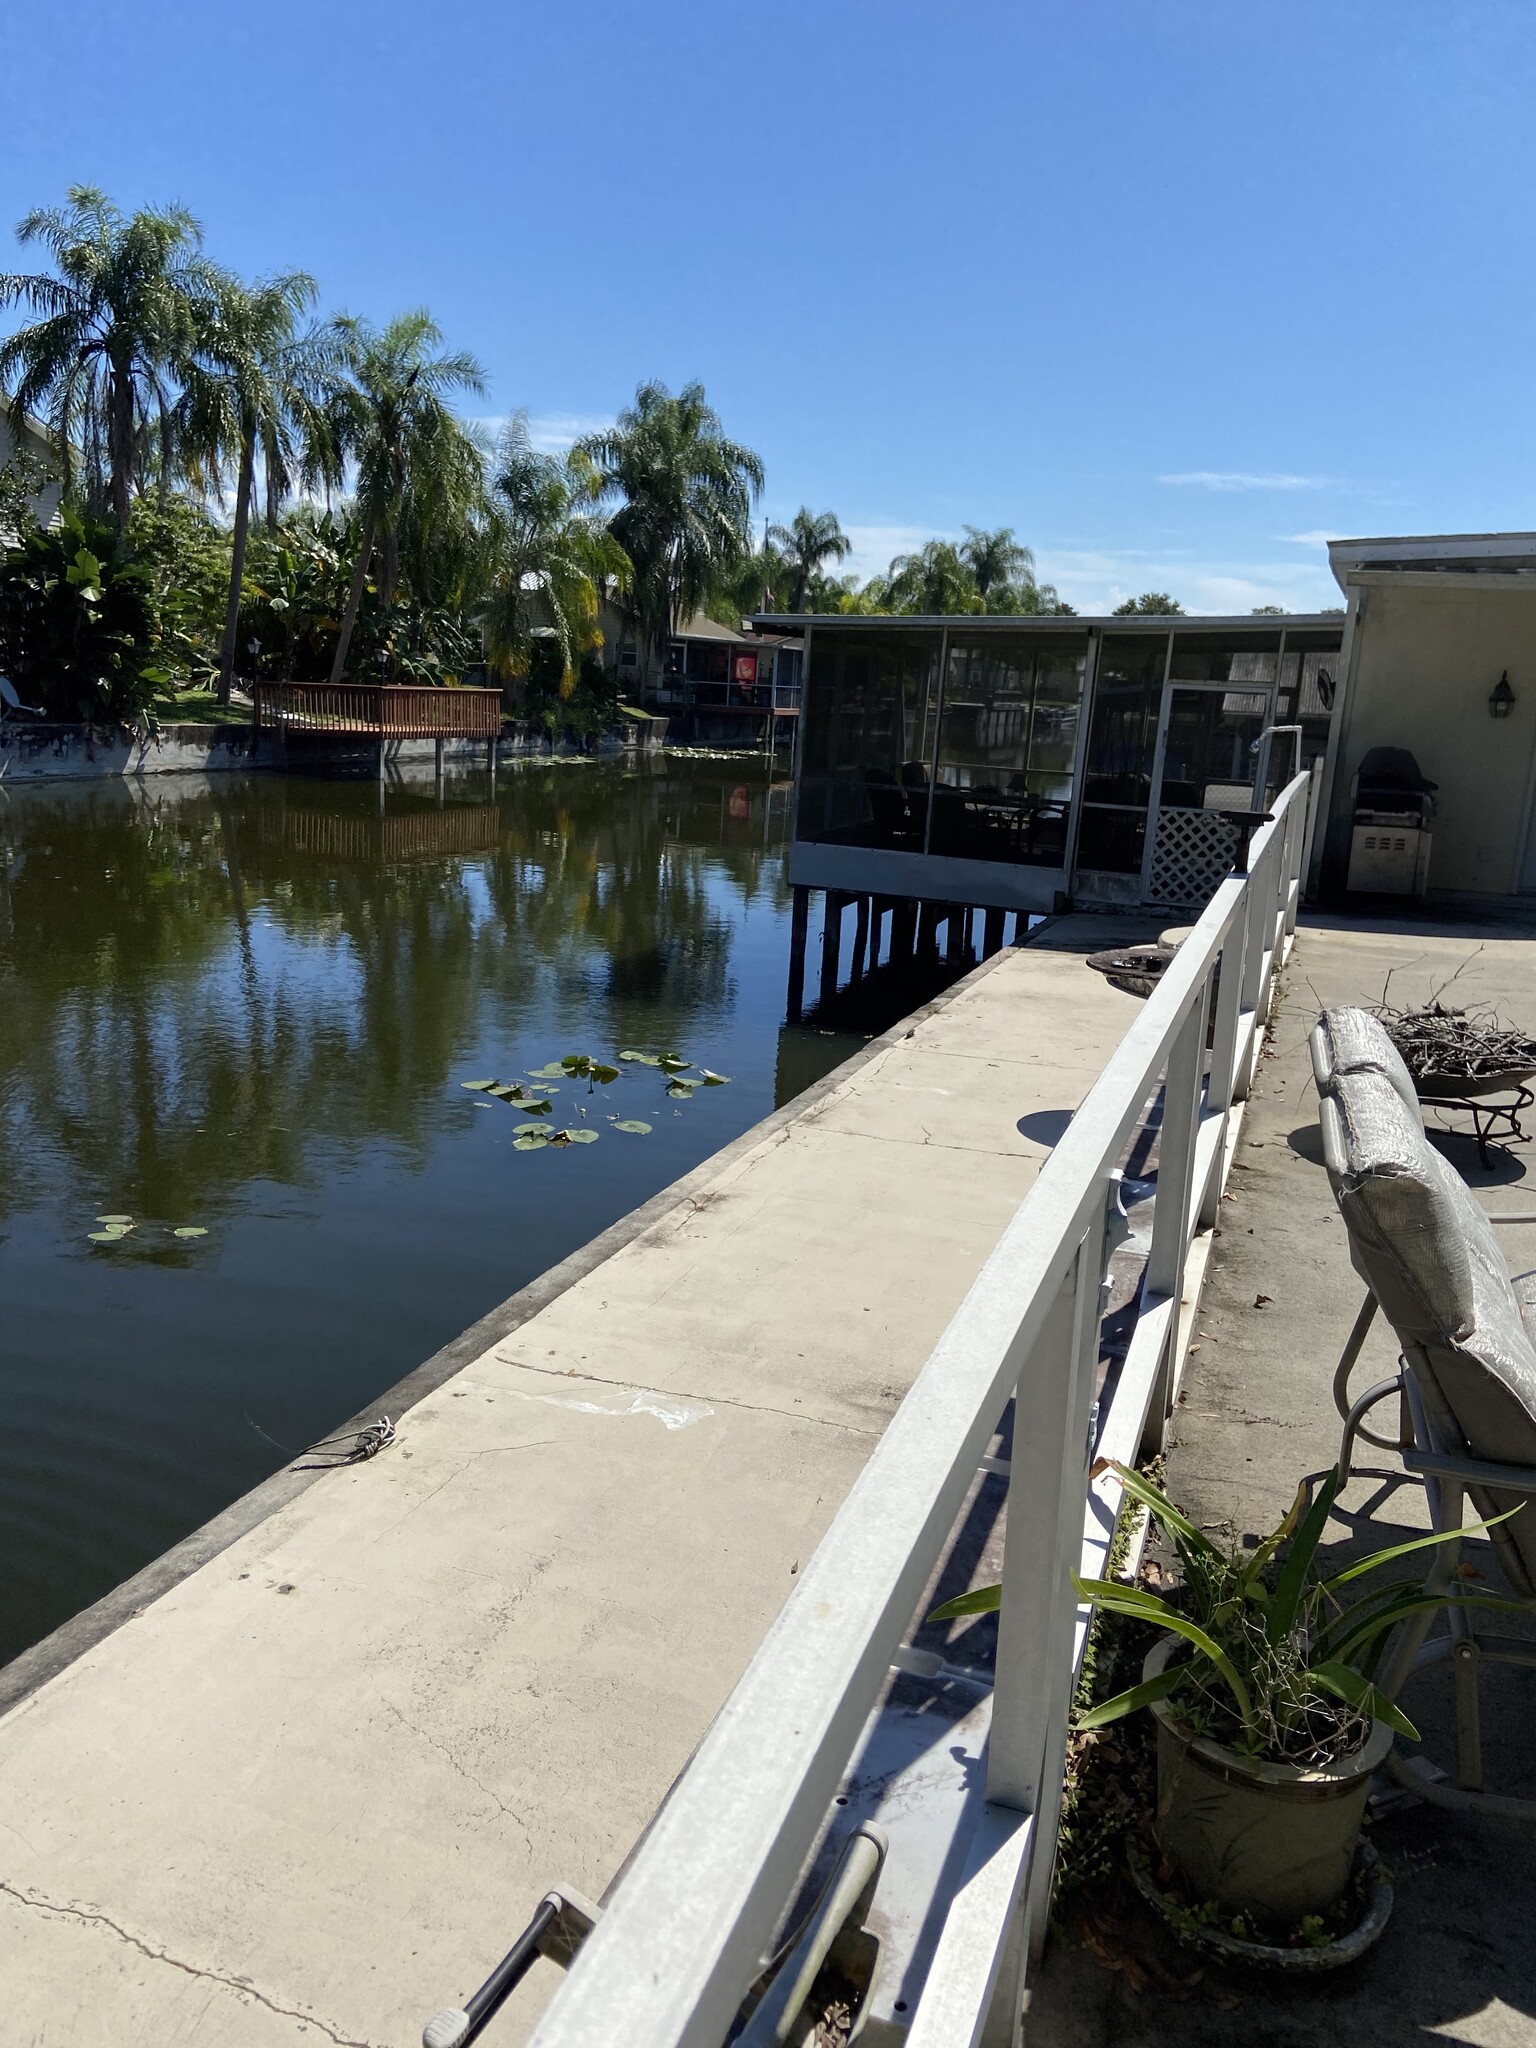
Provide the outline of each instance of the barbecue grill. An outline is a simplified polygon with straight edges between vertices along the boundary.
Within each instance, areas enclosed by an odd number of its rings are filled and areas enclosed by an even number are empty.
[[[1413,753],[1398,747],[1371,748],[1362,760],[1353,785],[1354,818],[1348,881],[1349,891],[1384,894],[1422,895],[1426,892],[1437,784],[1423,777]]]

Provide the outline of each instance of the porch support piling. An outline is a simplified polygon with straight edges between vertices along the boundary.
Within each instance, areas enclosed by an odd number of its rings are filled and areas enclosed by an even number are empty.
[[[836,995],[838,983],[843,910],[850,899],[844,892],[829,889],[825,892],[820,983],[818,1000],[825,1004]]]
[[[789,977],[786,1003],[787,1021],[792,1024],[799,1023],[803,1014],[806,947],[808,933],[809,889],[796,884],[792,892]]]

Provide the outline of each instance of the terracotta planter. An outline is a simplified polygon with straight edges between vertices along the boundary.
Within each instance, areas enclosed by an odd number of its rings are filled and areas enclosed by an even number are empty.
[[[1157,1839],[1197,1896],[1284,1926],[1329,1908],[1342,1894],[1350,1875],[1371,1774],[1386,1760],[1394,1732],[1378,1721],[1361,1750],[1329,1767],[1309,1768],[1253,1761],[1187,1730],[1169,1702],[1153,1703],[1158,1729]],[[1170,1635],[1158,1641],[1144,1662],[1144,1678],[1158,1675],[1182,1642]]]

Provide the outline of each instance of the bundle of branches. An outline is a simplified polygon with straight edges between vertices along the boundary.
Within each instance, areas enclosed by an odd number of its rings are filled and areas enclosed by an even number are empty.
[[[1416,1083],[1429,1078],[1473,1080],[1536,1070],[1536,1040],[1501,1023],[1492,1008],[1458,1009],[1436,1000],[1418,1009],[1395,1009],[1383,1004],[1376,1011]]]

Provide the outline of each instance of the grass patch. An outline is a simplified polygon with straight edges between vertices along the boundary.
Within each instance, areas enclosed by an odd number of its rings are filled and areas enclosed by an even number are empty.
[[[210,689],[189,689],[181,691],[161,691],[149,707],[154,717],[162,724],[187,723],[250,723],[251,707],[240,703],[221,704],[215,691]]]

